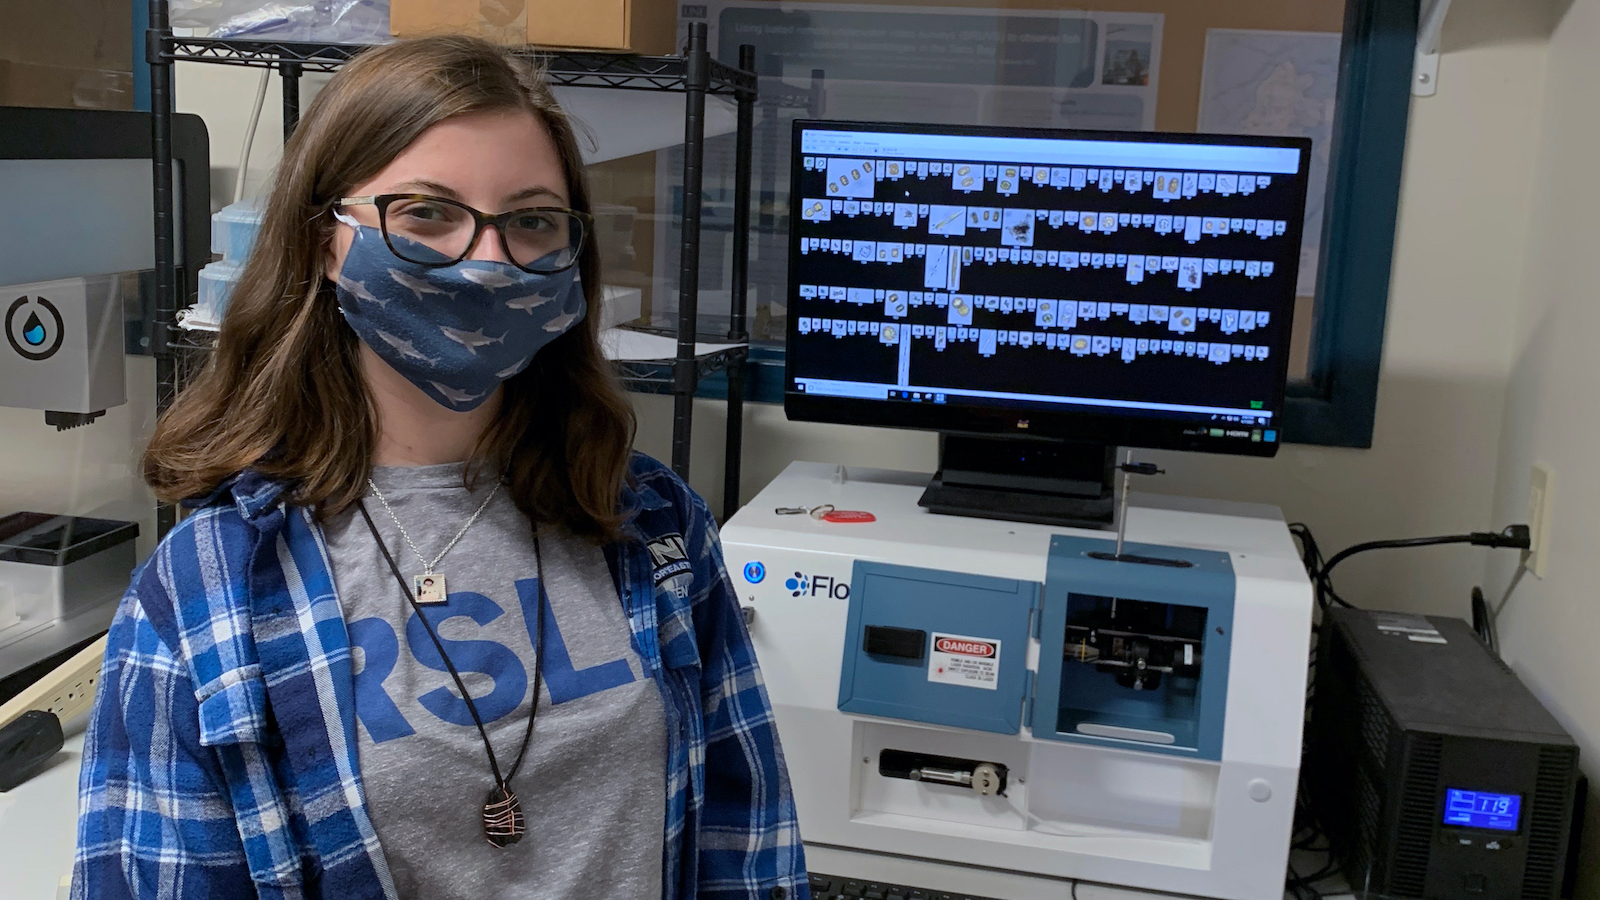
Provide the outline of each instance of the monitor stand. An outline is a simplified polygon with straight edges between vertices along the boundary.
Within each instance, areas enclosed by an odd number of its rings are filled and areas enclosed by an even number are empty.
[[[1115,448],[1098,443],[1015,438],[977,437],[941,434],[940,466],[918,504],[934,513],[1077,527],[1111,528],[1115,516],[1114,487]]]

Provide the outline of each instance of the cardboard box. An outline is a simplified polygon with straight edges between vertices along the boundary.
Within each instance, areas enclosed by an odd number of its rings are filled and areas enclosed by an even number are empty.
[[[35,65],[0,59],[0,106],[116,109],[127,110],[133,108],[133,75],[128,72]]]
[[[675,54],[676,8],[672,0],[391,0],[391,31],[397,38],[456,32],[475,34],[506,45],[530,45],[625,51],[649,55]]]
[[[133,106],[132,77],[133,65],[132,6],[127,0],[18,0],[2,3],[6,24],[0,28],[0,105],[129,109]]]

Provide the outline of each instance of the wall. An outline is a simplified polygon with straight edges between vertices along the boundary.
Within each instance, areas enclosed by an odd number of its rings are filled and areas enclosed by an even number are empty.
[[[1543,92],[1548,12],[1544,3],[1519,0],[1456,0],[1445,30],[1438,96],[1413,102],[1374,447],[1366,451],[1289,446],[1271,462],[1165,452],[1140,454],[1161,463],[1170,474],[1148,483],[1148,490],[1279,504],[1291,519],[1309,522],[1324,548],[1335,549],[1366,539],[1488,529],[1504,524],[1492,507],[1505,384],[1512,365],[1509,341],[1528,229],[1540,106],[1529,101]],[[743,494],[750,496],[796,458],[929,471],[938,463],[932,435],[873,429],[788,423],[777,406],[754,405],[747,409]],[[1464,615],[1469,591],[1482,574],[1482,550],[1444,549],[1370,556],[1341,566],[1340,589],[1370,605]],[[721,496],[723,405],[700,402],[691,481],[703,494]],[[670,453],[670,399],[640,398],[641,448],[665,459]]]
[[[1600,245],[1600,223],[1593,214],[1600,202],[1600,185],[1593,177],[1594,148],[1600,144],[1600,122],[1592,86],[1600,82],[1600,61],[1593,53],[1600,40],[1600,0],[1576,0],[1563,10],[1550,43],[1542,125],[1532,135],[1541,152],[1535,166],[1532,225],[1527,236],[1527,264],[1514,331],[1512,370],[1504,408],[1495,503],[1497,520],[1525,516],[1530,467],[1536,460],[1550,465],[1556,474],[1545,578],[1521,577],[1498,622],[1504,657],[1580,742],[1591,778],[1600,775],[1600,698],[1592,665],[1600,634],[1600,604],[1595,603],[1594,574],[1588,566],[1600,537],[1600,482],[1592,463],[1600,432],[1593,391],[1600,382],[1600,361],[1590,337],[1600,331],[1600,285],[1593,268],[1595,248]],[[1585,853],[1587,882],[1581,895],[1600,898],[1600,796],[1591,796]],[[1497,556],[1489,562],[1487,584],[1491,597],[1500,598],[1513,578],[1516,560]]]
[[[174,68],[174,105],[177,112],[197,114],[205,120],[211,142],[213,209],[220,208],[232,201],[240,153],[264,70],[200,63],[177,63]],[[267,72],[266,92],[250,158],[245,197],[253,196],[265,189],[280,156],[283,138],[282,119],[282,81],[274,70]],[[332,76],[325,73],[307,73],[301,77],[302,112],[308,107],[317,90]]]

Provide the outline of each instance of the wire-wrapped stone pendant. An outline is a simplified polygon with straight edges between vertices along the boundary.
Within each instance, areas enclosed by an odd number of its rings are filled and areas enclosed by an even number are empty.
[[[490,792],[483,808],[484,831],[487,841],[496,847],[503,848],[520,841],[525,832],[525,822],[519,799],[508,789],[496,785]]]

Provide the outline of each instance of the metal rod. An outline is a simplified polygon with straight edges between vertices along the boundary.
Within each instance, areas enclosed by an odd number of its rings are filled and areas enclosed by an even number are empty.
[[[687,481],[689,474],[693,403],[698,374],[695,351],[698,317],[699,264],[704,146],[704,118],[710,59],[707,47],[707,26],[703,23],[691,23],[685,70],[685,150],[684,155],[682,243],[680,264],[677,350],[674,365],[674,413],[672,447],[672,466],[675,473]]]
[[[734,186],[732,284],[732,302],[728,337],[731,342],[748,342],[747,328],[750,240],[750,211],[753,153],[753,117],[756,93],[752,90],[738,92]],[[724,522],[733,516],[741,506],[742,440],[746,357],[730,361],[727,371],[727,420],[725,432],[725,461],[723,511]],[[739,47],[739,68],[752,74],[755,70],[755,47],[747,44]]]
[[[1118,503],[1116,549],[1115,556],[1120,559],[1123,554],[1127,523],[1128,501],[1130,474],[1125,467],[1121,473],[1121,496]],[[1124,465],[1132,465],[1132,450],[1128,449],[1125,454]]]
[[[750,243],[750,207],[752,175],[754,92],[740,91],[737,98],[737,118],[732,223],[732,301],[728,338],[732,343],[746,340],[745,328],[746,324]],[[755,47],[746,44],[739,47],[739,65],[742,70],[753,72],[755,65]]]
[[[282,84],[283,106],[283,141],[287,143],[298,124],[301,104],[300,91],[300,77],[302,73],[302,65],[297,62],[282,61],[278,66]]]
[[[151,97],[153,212],[156,312],[151,331],[151,349],[156,365],[156,411],[158,416],[171,407],[177,388],[177,366],[171,343],[178,307],[174,239],[174,198],[172,157],[173,63],[164,57],[164,39],[170,35],[167,0],[149,0],[149,27],[146,33],[146,56],[151,69],[150,89]],[[156,511],[156,537],[158,541],[176,522],[176,508],[169,504],[159,504]]]
[[[768,158],[759,171],[759,184],[755,185],[757,254],[760,265],[755,276],[759,297],[757,324],[769,336],[773,327],[772,307],[775,299],[787,290],[786,272],[782,264],[786,253],[778,219],[774,212],[778,207],[778,160],[787,157],[780,129],[779,108],[775,97],[760,102],[760,119],[757,125],[762,131],[761,145]]]

